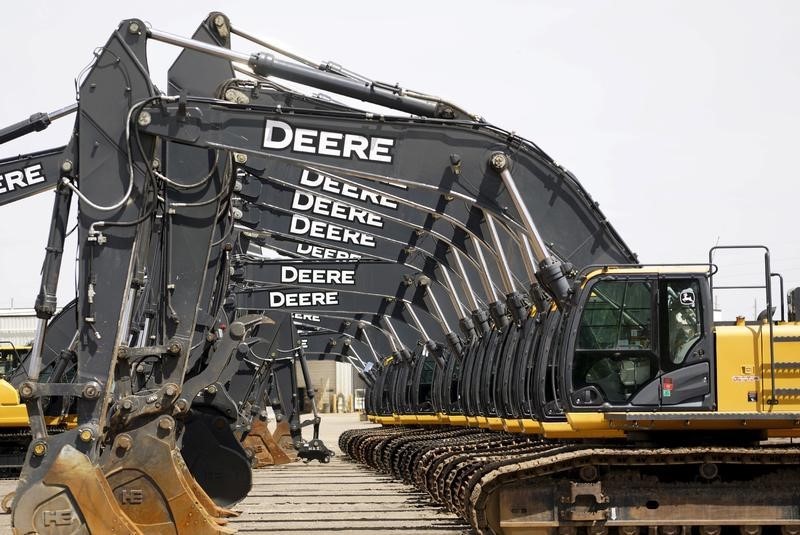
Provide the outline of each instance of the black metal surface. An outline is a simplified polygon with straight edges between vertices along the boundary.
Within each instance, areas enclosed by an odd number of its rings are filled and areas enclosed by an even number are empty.
[[[193,409],[186,420],[181,453],[192,475],[217,505],[227,507],[237,503],[246,497],[252,486],[252,472],[249,461],[239,441],[233,434],[228,420],[221,416],[216,410],[199,407]]]

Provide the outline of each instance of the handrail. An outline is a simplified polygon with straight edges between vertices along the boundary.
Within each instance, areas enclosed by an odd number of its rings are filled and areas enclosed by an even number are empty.
[[[764,288],[766,293],[767,320],[769,329],[769,341],[771,384],[771,397],[765,402],[769,405],[774,405],[778,403],[775,393],[775,364],[774,341],[774,321],[772,317],[772,274],[770,263],[770,253],[768,248],[763,245],[729,245],[725,246],[715,246],[709,249],[709,263],[713,263],[713,256],[715,251],[720,250],[730,250],[759,249],[764,251],[764,276],[765,282],[764,286],[721,286],[716,289],[747,289]],[[713,276],[709,279],[712,298],[713,301]]]

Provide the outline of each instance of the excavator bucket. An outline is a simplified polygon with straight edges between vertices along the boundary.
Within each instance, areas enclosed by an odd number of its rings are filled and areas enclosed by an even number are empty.
[[[143,531],[126,515],[116,498],[113,490],[100,468],[92,464],[87,456],[67,444],[60,451],[43,479],[29,488],[13,505],[14,534],[19,535],[38,533],[89,534],[94,533],[121,533],[131,535],[143,535]]]
[[[272,435],[273,440],[284,453],[289,458],[291,462],[297,460],[297,452],[292,439],[288,422],[283,421],[278,423]]]
[[[174,435],[170,432],[176,422],[169,417],[163,416],[156,422],[150,422],[143,427],[117,436],[112,446],[102,460],[103,471],[117,501],[127,517],[139,527],[143,533],[166,534],[227,534],[235,531],[221,526],[227,522],[217,517],[217,509],[209,510],[195,491],[197,487],[185,470],[185,465],[174,443]]]
[[[240,516],[240,512],[222,507],[216,504],[191,474],[182,457],[179,457],[180,467],[183,476],[189,483],[195,495],[205,510],[213,516],[218,518],[219,525],[225,525],[227,522],[222,519]]]
[[[286,464],[293,461],[289,456],[278,444],[271,434],[265,422],[259,419],[254,419],[250,431],[243,442],[243,446],[251,461],[252,468],[262,468],[268,466]]]
[[[227,419],[214,413],[213,409],[203,410],[195,409],[187,420],[181,453],[192,476],[218,507],[229,507],[244,499],[251,488],[252,478],[250,463],[241,444],[233,434]]]
[[[104,475],[102,469],[91,464],[86,456],[68,445],[62,449],[43,481],[25,493],[23,499],[14,504],[16,534],[41,533],[123,533],[127,534],[152,533],[195,533],[226,534],[234,531],[218,529],[227,523],[226,517],[237,516],[237,513],[215,505],[190,474],[182,458],[156,439],[149,448],[140,443],[134,448],[142,454],[123,459],[132,447],[130,435],[119,435],[115,443],[115,457],[108,473]],[[15,493],[11,493],[2,501],[9,513]],[[173,529],[176,519],[184,518],[183,526],[188,529]],[[152,462],[146,470],[141,457],[146,457]],[[154,478],[150,472],[152,468],[158,475]]]

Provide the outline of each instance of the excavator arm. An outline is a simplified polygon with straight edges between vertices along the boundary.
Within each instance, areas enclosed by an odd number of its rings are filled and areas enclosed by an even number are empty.
[[[41,322],[26,381],[21,384],[34,435],[15,504],[14,525],[21,532],[44,531],[53,524],[96,532],[180,529],[190,516],[196,522],[192,532],[222,532],[219,507],[238,500],[248,485],[210,489],[217,474],[208,471],[201,486],[188,474],[199,465],[189,452],[205,438],[223,451],[229,472],[242,474],[240,444],[229,440],[240,421],[235,400],[224,387],[275,309],[350,321],[366,317],[381,330],[362,329],[363,345],[349,344],[385,363],[377,373],[365,365],[363,370],[389,398],[387,408],[392,411],[430,402],[408,396],[408,381],[417,385],[428,361],[444,372],[458,358],[495,346],[528,318],[527,292],[542,312],[545,299],[534,290],[541,285],[561,307],[570,295],[566,262],[578,265],[635,259],[578,183],[533,144],[478,120],[446,102],[378,83],[355,82],[344,72],[324,72],[287,62],[265,53],[243,54],[228,50],[229,21],[215,13],[191,40],[149,29],[139,20],[124,21],[104,47],[81,87],[74,165],[63,188],[79,197],[79,299],[77,304],[76,377],[73,383],[39,383],[46,327]],[[332,264],[293,260],[270,263],[244,262],[241,281],[227,276],[237,220],[250,225],[256,234],[290,243],[296,258],[305,256],[300,245],[347,256]],[[380,116],[295,95],[278,87],[227,83],[217,90],[216,81],[230,75],[230,62],[245,63],[256,76],[276,76],[416,115]],[[171,74],[171,96],[159,95],[148,73],[146,51],[148,38],[184,47],[185,62]],[[76,398],[77,429],[49,436],[43,422],[42,398]],[[42,317],[51,312],[66,208],[58,203],[43,283]],[[276,385],[292,385],[283,361],[268,364]],[[219,334],[224,307],[239,311]],[[205,78],[190,75],[206,64],[216,66]],[[385,333],[378,350],[368,334]],[[108,516],[91,514],[99,503]],[[89,496],[78,491],[87,484],[94,490]],[[265,385],[254,378],[250,392]],[[393,349],[391,365],[383,352]],[[185,459],[176,454],[182,442]],[[322,303],[312,294],[326,293]],[[267,378],[263,365],[256,373]]]

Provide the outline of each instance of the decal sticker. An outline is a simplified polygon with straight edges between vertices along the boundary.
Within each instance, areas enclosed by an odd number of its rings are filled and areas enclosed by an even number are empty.
[[[751,382],[758,382],[760,377],[753,375],[735,375],[731,377],[732,382],[736,383]]]
[[[296,320],[303,321],[308,321],[315,322],[319,323],[321,321],[319,315],[310,314],[296,313],[292,313],[292,318]]]
[[[692,288],[688,288],[681,291],[679,295],[680,304],[686,307],[694,307],[696,302],[695,293]]]
[[[287,292],[273,291],[269,293],[269,308],[297,307],[314,306],[327,306],[339,304],[338,297],[339,293],[334,291],[320,292]]]
[[[300,214],[294,213],[290,222],[289,234],[304,236],[343,243],[349,243],[366,247],[375,248],[376,246],[375,237],[371,234],[360,231],[356,231],[345,227],[322,221],[314,221]]]
[[[308,212],[345,221],[358,223],[378,228],[383,228],[384,224],[381,216],[372,212],[334,200],[316,196],[299,190],[295,190],[292,200],[291,209],[303,212]]]
[[[667,397],[671,397],[672,391],[674,387],[673,379],[668,377],[667,377],[662,379],[662,397],[666,398]]]
[[[398,203],[377,193],[363,189],[352,184],[346,183],[318,173],[312,173],[304,169],[299,180],[300,185],[311,188],[314,188],[330,194],[396,210],[398,209]]]
[[[355,270],[349,269],[328,269],[306,268],[297,267],[292,265],[281,265],[281,283],[316,284],[322,284],[331,285],[335,284],[344,285],[352,285],[356,284],[355,275]]]
[[[355,159],[386,163],[392,163],[393,157],[391,150],[395,143],[394,139],[379,137],[369,137],[356,134],[301,128],[296,128],[286,122],[267,119],[265,125],[265,131],[263,143],[263,148],[280,150],[288,148],[294,152],[324,155],[348,159]]]
[[[0,175],[0,194],[11,192],[17,189],[24,188],[39,183],[43,182],[47,179],[42,172],[42,164],[36,164],[17,170],[12,170]]]
[[[363,257],[360,254],[329,248],[301,243],[297,243],[296,252],[301,255],[319,259],[359,259]]]

